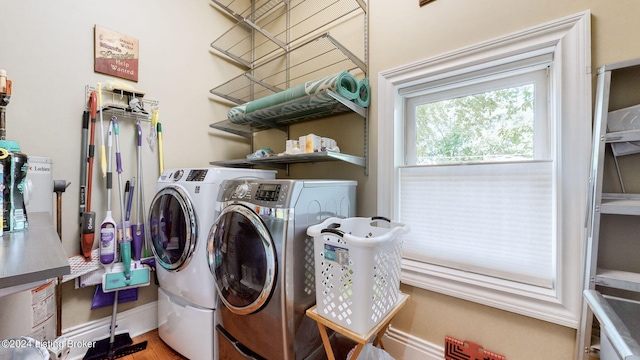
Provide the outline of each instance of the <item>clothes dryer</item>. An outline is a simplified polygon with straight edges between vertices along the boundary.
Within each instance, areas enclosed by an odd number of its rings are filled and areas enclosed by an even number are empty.
[[[166,170],[162,173],[157,182],[156,194],[150,206],[148,223],[150,227],[152,247],[155,256],[158,281],[158,329],[160,338],[171,347],[183,355],[193,360],[202,359],[217,359],[216,345],[214,340],[215,312],[217,301],[216,291],[206,259],[207,234],[216,217],[215,205],[221,183],[228,179],[274,179],[276,171],[224,168],[186,168]]]
[[[220,214],[209,232],[207,248],[207,260],[222,304],[216,308],[217,323],[216,328],[220,358],[229,359],[313,359],[325,356],[317,326],[311,319],[305,316],[305,311],[315,303],[315,276],[313,249],[313,239],[306,236],[306,229],[329,217],[351,217],[355,215],[356,182],[336,180],[229,180],[223,183],[218,197]]]

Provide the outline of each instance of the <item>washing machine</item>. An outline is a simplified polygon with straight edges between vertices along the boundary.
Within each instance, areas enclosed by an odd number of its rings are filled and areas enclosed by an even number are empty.
[[[221,183],[228,179],[274,179],[276,172],[264,170],[221,168],[186,168],[165,170],[158,179],[156,193],[150,206],[148,223],[150,227],[152,247],[156,262],[156,272],[159,284],[158,293],[158,330],[160,338],[172,348],[191,360],[204,359],[208,360],[217,359],[216,345],[214,340],[215,312],[217,301],[216,291],[206,259],[207,234],[216,217],[215,206]]]
[[[254,180],[248,181],[228,180],[223,183],[218,198],[218,209],[220,214],[209,232],[206,258],[222,304],[216,308],[216,336],[221,359],[312,359],[326,357],[316,323],[304,315],[305,311],[315,304],[315,277],[313,249],[313,239],[306,236],[306,229],[328,217],[355,217],[357,182],[340,180]]]

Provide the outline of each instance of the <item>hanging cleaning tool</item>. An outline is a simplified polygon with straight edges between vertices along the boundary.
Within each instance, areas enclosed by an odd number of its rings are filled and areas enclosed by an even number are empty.
[[[115,260],[116,244],[116,223],[112,216],[111,205],[112,173],[111,167],[112,163],[112,158],[111,154],[112,150],[112,134],[113,128],[111,123],[108,128],[107,139],[107,150],[109,155],[107,161],[106,185],[107,201],[107,206],[105,218],[101,225],[100,232],[100,262],[105,267],[106,271],[110,271]]]
[[[95,234],[95,212],[91,211],[92,182],[93,178],[93,164],[95,148],[94,140],[95,136],[95,129],[97,106],[97,95],[95,91],[91,91],[89,103],[90,101],[91,121],[88,152],[88,160],[86,196],[86,202],[85,211],[82,216],[81,247],[81,251],[85,261],[91,261],[91,252],[93,247]]]
[[[125,214],[123,214],[123,222],[118,224],[118,228],[121,232],[126,231],[129,238],[132,238],[132,234],[130,218],[130,205],[129,200],[131,193],[130,187],[130,183],[128,180],[125,184],[123,201],[125,201]],[[119,238],[123,238],[123,234]]]
[[[100,254],[99,259],[105,269],[101,275],[104,277],[104,272],[123,271],[122,263],[114,264],[116,257],[117,232],[118,228],[116,223],[112,216],[111,207],[112,171],[112,145],[113,125],[110,121],[107,134],[107,174],[106,178],[107,186],[107,213],[101,226],[100,239]],[[115,300],[115,292],[105,293],[102,288],[101,281],[96,287],[91,307],[92,310],[102,307],[113,305]],[[120,303],[138,300],[138,288],[133,288],[124,290],[118,292],[118,302]],[[129,192],[129,181],[125,186],[125,193]]]
[[[107,169],[105,149],[104,127],[103,118],[103,111],[102,98],[101,83],[97,83],[98,95],[98,104],[100,111],[100,118],[101,140],[101,166],[103,177],[107,176],[106,175]]]
[[[127,189],[127,185],[129,189],[129,192],[127,196],[127,201],[126,216],[125,221],[130,221],[130,217],[133,199],[133,194],[134,194],[136,178],[132,177],[131,181],[127,181],[127,183],[125,187],[125,193]]]
[[[143,257],[147,259],[150,255],[150,228],[145,225],[147,219],[146,219],[144,211],[145,207],[144,196],[144,185],[142,166],[142,130],[139,119],[136,124],[137,132],[137,146],[138,166],[137,170],[138,174],[138,190],[136,215],[137,217],[137,226],[134,231],[134,235],[137,233],[138,238],[134,237],[134,258],[137,260]],[[142,247],[144,244],[144,256],[142,256]],[[154,108],[156,116],[157,121],[157,109]]]
[[[164,164],[163,153],[162,132],[162,127],[161,123],[158,122],[157,127],[158,145],[159,165],[159,173],[162,174],[163,172]]]
[[[128,179],[125,184],[124,191],[124,198],[126,202],[125,205],[126,212],[124,216],[125,224],[129,219],[130,211],[129,206],[130,188],[130,182]]]
[[[152,152],[155,151],[156,141],[157,143],[157,126],[158,122],[159,114],[157,107],[153,107],[152,112],[150,124],[150,130],[148,135],[147,136],[147,141]]]
[[[56,193],[56,227],[58,236],[61,242],[63,238],[62,235],[62,194],[71,183],[67,183],[66,180],[53,180],[53,192]],[[63,277],[58,275],[55,292],[56,296],[56,336],[59,337],[62,335],[62,287]]]
[[[86,196],[87,174],[88,139],[89,123],[89,111],[83,111],[82,126],[81,148],[80,179],[80,192],[79,197],[80,199],[79,216],[80,223],[82,223],[82,219],[83,215],[86,210]]]
[[[142,252],[142,245],[143,245],[145,236],[143,219],[142,198],[144,195],[142,191],[142,186],[141,182],[142,178],[142,131],[139,120],[136,124],[137,136],[137,168],[139,185],[138,183],[138,190],[136,214],[136,223],[132,225],[133,241],[133,258],[140,261]]]
[[[103,288],[104,292],[116,291],[131,288],[149,285],[150,276],[149,269],[144,267],[138,262],[133,264],[137,267],[132,270],[131,255],[131,240],[127,231],[123,231],[123,239],[120,243],[120,252],[123,265],[123,272],[118,272],[106,273],[103,282]],[[122,166],[119,141],[119,129],[116,116],[113,116],[112,119],[116,145],[116,163],[118,175],[119,195],[120,200],[121,214],[125,215],[125,209],[123,196],[122,175]]]
[[[135,176],[130,183],[129,179],[125,184],[126,213],[124,221],[125,227],[130,234],[132,234],[131,224],[130,220],[131,210],[133,199],[133,195],[135,188],[133,184],[135,181]]]
[[[143,187],[144,182],[142,176],[143,176],[142,171],[139,176],[139,198],[140,206],[139,210],[142,224],[145,224],[144,229],[144,255],[143,257],[148,259],[150,256],[152,263],[154,260],[153,256],[150,252],[151,247],[150,243],[151,241],[150,228],[147,223],[147,219],[144,211],[146,208],[144,198],[144,185]],[[149,262],[144,262],[147,264]]]
[[[114,264],[113,270],[119,267],[118,265],[122,264],[122,271],[114,272],[107,272],[103,278],[102,288],[105,293],[114,291],[114,298],[109,338],[95,342],[93,346],[89,348],[84,358],[85,360],[106,359],[114,359],[146,349],[147,341],[135,344],[128,333],[115,334],[116,329],[117,309],[119,297],[119,291],[129,288],[134,288],[142,286],[149,285],[149,269],[141,267],[133,270],[131,269],[130,252],[130,241],[126,231],[123,231],[124,240],[120,242],[122,263]],[[119,143],[119,129],[116,116],[112,116],[111,121],[116,143],[116,163],[118,175],[118,181],[120,205],[122,217],[125,213],[122,184],[122,166]]]
[[[133,198],[135,189],[135,184],[136,178],[133,176],[131,181],[127,181],[125,185],[125,197],[127,200],[126,205],[125,224],[126,228],[132,239],[133,239],[133,231],[131,221],[131,211],[133,202]]]

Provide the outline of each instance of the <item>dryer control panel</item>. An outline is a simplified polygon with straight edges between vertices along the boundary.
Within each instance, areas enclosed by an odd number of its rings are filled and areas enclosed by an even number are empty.
[[[281,188],[280,184],[269,183],[271,184],[259,184],[258,188],[256,192],[256,197],[255,195],[256,200],[271,201],[278,201]]]
[[[291,181],[287,180],[246,180],[237,179],[235,180],[228,180],[224,182],[222,191],[219,194],[218,201],[224,202],[232,200],[250,201],[256,205],[272,207],[286,207],[290,197]]]

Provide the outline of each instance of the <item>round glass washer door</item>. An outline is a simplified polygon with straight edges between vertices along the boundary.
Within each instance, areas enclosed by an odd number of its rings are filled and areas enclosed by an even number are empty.
[[[194,251],[197,239],[197,222],[196,215],[191,202],[183,189],[175,186],[168,186],[159,191],[155,196],[151,204],[149,214],[150,233],[152,242],[152,248],[157,262],[162,268],[172,271],[179,271],[185,268],[191,259]]]
[[[260,311],[268,302],[275,289],[277,270],[276,250],[271,236],[265,224],[255,212],[245,206],[238,204],[234,204],[225,207],[209,232],[207,247],[207,260],[221,300],[231,312],[241,315],[251,314]]]

